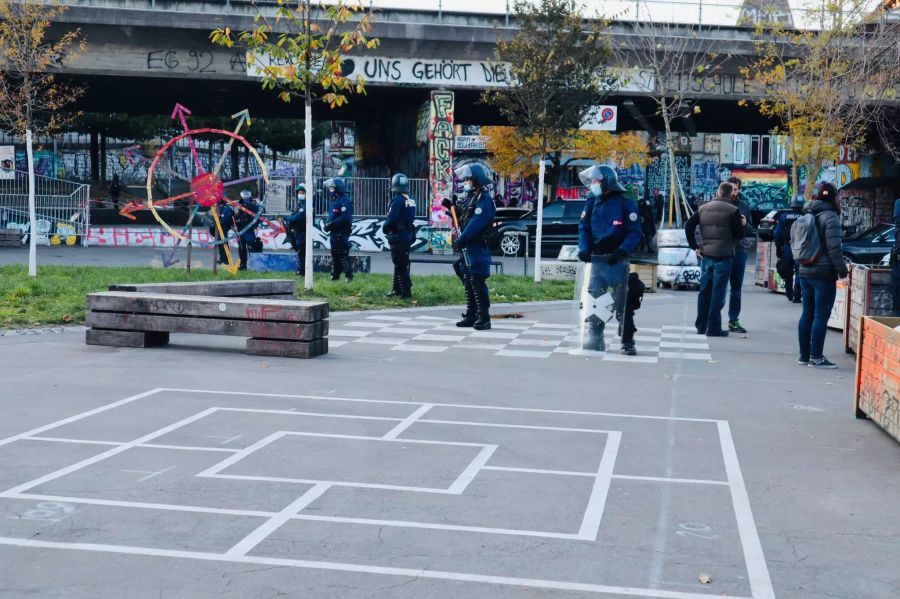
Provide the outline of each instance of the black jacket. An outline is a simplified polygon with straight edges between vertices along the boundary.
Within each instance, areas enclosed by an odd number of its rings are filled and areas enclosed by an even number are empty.
[[[697,250],[705,257],[716,258],[728,258],[734,255],[736,243],[742,238],[745,229],[741,222],[741,213],[738,207],[729,201],[717,198],[700,207],[690,218],[685,225],[686,236],[689,245],[692,249]],[[700,230],[700,247],[699,251],[696,235],[698,226]]]
[[[841,251],[841,229],[840,218],[834,206],[821,200],[813,200],[804,207],[804,213],[811,213],[815,215],[820,239],[824,247],[815,264],[809,265],[799,264],[799,276],[803,278],[833,280],[844,278],[848,276],[848,270]]]

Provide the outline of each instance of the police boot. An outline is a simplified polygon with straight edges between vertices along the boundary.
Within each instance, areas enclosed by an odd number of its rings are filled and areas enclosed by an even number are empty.
[[[464,281],[467,303],[467,310],[463,315],[463,319],[456,323],[456,327],[471,327],[476,323],[477,307],[475,293],[474,289],[470,280],[468,277],[464,277]]]
[[[411,285],[411,281],[408,277],[401,274],[399,278],[400,278],[400,298],[406,300],[412,300]]]
[[[472,327],[476,330],[486,330],[491,329],[491,321],[489,313],[490,302],[487,288],[483,279],[479,278],[473,285],[477,311],[477,318]]]
[[[352,259],[348,251],[344,256],[343,261],[343,266],[347,283],[353,281]]]
[[[632,356],[637,355],[636,347],[634,341],[626,341],[628,342],[623,341],[621,347],[621,353],[625,355]]]
[[[388,297],[398,297],[402,296],[401,289],[401,278],[399,273],[395,271],[393,278],[392,287],[391,291],[384,296]]]
[[[585,336],[583,346],[583,350],[596,351],[605,351],[604,330],[604,323],[600,322],[587,322],[585,325]]]

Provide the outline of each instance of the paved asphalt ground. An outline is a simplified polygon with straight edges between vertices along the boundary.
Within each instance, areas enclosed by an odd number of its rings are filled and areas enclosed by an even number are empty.
[[[496,309],[523,317],[497,320],[491,336],[453,330],[454,310],[332,315],[331,354],[310,361],[244,356],[242,339],[175,335],[169,347],[133,350],[85,346],[82,332],[0,337],[0,562],[0,597],[88,599],[201,598],[487,598],[650,597],[680,599],[716,597],[889,599],[900,597],[900,446],[870,422],[853,419],[853,359],[843,353],[838,333],[829,333],[825,351],[841,368],[820,372],[796,365],[794,331],[799,308],[759,288],[746,287],[743,319],[750,335],[708,340],[691,335],[695,293],[670,291],[648,296],[638,316],[640,360],[622,361],[566,353],[571,308],[560,304]]]

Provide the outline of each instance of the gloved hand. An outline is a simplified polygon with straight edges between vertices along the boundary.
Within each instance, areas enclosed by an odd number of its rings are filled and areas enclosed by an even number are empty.
[[[453,201],[449,198],[444,198],[441,203],[442,206],[448,210],[450,210],[453,205],[454,205]]]
[[[617,248],[613,253],[609,255],[607,262],[611,265],[616,264],[621,261],[627,257],[627,252],[620,248]]]
[[[325,222],[323,225],[323,230],[326,232],[330,232],[331,228],[331,226],[329,223]]]
[[[461,251],[465,246],[465,244],[459,242],[459,240],[454,240],[452,244],[452,247],[454,251]]]
[[[578,252],[578,259],[583,262],[590,262],[591,258],[591,251],[588,249],[583,249]]]

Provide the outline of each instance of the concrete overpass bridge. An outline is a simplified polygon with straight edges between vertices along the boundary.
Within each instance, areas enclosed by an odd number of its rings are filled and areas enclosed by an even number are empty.
[[[81,108],[95,112],[168,114],[176,100],[192,107],[196,114],[229,114],[246,106],[257,116],[298,117],[303,110],[300,105],[283,104],[270,92],[261,91],[259,82],[248,75],[244,52],[209,44],[209,31],[225,25],[239,31],[251,28],[257,8],[246,0],[62,0],[69,8],[60,27],[80,27],[89,43],[83,55],[61,59],[61,72],[89,86]],[[494,124],[502,121],[493,109],[477,101],[483,88],[497,83],[488,63],[498,37],[512,35],[516,24],[499,14],[464,14],[430,10],[379,10],[373,34],[382,42],[376,53],[352,57],[353,67],[370,81],[366,97],[354,97],[347,107],[337,110],[317,109],[318,117],[339,120],[384,120],[398,114],[414,114],[432,89],[443,87],[456,90],[456,122],[466,124]],[[739,68],[754,51],[750,29],[726,26],[707,29],[720,54],[731,56],[722,73],[698,79],[684,78],[678,86],[695,100],[702,110],[681,126],[689,131],[765,132],[770,126],[751,108],[737,108],[737,101],[755,99],[753,87],[739,73]],[[610,102],[625,105],[619,116],[619,130],[659,128],[652,104],[635,86],[617,92]],[[630,34],[628,22],[612,23],[613,42],[618,44]],[[639,72],[637,79],[653,76]],[[735,110],[742,110],[741,118],[735,118]]]

